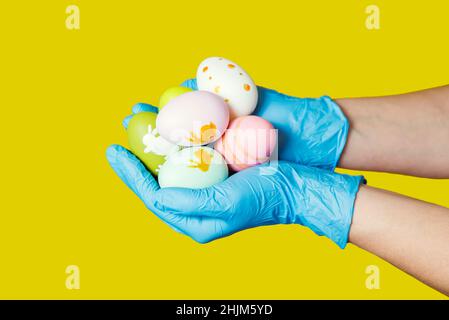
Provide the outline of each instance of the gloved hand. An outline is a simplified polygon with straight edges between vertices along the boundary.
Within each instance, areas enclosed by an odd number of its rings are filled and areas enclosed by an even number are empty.
[[[349,123],[339,106],[330,98],[326,96],[319,98],[299,98],[288,96],[266,88],[258,87],[259,97],[257,107],[253,114],[260,116],[270,122],[278,131],[278,159],[333,171],[337,165],[346,143],[349,127]],[[148,104],[138,103],[133,107],[133,114],[144,111],[158,112],[156,108]],[[196,79],[191,79],[184,82],[182,86],[197,90]],[[129,115],[123,122],[125,128],[133,115]]]
[[[319,235],[325,235],[342,248],[346,245],[352,219],[354,202],[362,177],[337,174],[288,162],[280,161],[254,167],[238,172],[222,182],[211,187],[202,189],[172,188],[161,189],[154,178],[137,157],[121,146],[113,145],[107,151],[108,161],[116,173],[125,183],[145,204],[153,213],[176,230],[202,243],[226,236],[245,229],[264,225],[283,224],[298,224],[308,227]]]
[[[257,107],[253,114],[257,115],[269,121],[278,131],[278,143],[279,159],[333,171],[337,165],[346,143],[349,127],[349,123],[339,106],[330,98],[326,96],[319,98],[299,98],[288,96],[266,88],[258,87],[259,97]],[[189,79],[181,85],[197,90],[196,79]]]

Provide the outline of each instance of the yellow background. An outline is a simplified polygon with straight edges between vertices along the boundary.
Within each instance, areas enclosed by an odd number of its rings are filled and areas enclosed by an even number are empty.
[[[446,84],[449,80],[448,46],[449,22],[449,2],[440,0],[414,1],[349,0],[343,1],[157,1],[87,1],[11,1],[2,3],[0,13],[1,51],[1,123],[0,280],[0,298],[325,298],[445,298],[440,294],[374,256],[351,245],[343,251],[326,239],[317,237],[312,232],[298,226],[278,226],[253,229],[206,245],[200,245],[174,232],[152,215],[112,172],[105,158],[105,149],[112,143],[126,144],[126,134],[120,123],[138,101],[155,103],[164,89],[194,75],[198,63],[207,56],[220,55],[235,61],[245,68],[259,84],[296,96],[318,96],[323,94],[338,97],[394,94]],[[449,207],[449,181],[435,181],[387,174],[365,173],[371,185],[391,190]],[[381,9],[381,30],[371,32],[365,28],[365,7],[376,3]],[[81,12],[81,29],[73,32],[65,28],[66,6],[77,3]],[[372,264],[379,265],[381,273],[381,290],[367,290],[365,268]],[[81,290],[67,290],[65,268],[73,263],[81,269]]]

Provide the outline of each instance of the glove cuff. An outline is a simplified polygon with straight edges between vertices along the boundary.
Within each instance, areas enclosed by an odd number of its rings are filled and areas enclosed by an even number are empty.
[[[328,237],[338,245],[341,249],[345,248],[348,242],[349,234],[352,222],[354,212],[354,208],[356,197],[361,185],[365,180],[363,176],[348,176],[351,181],[347,190],[346,196],[341,201],[341,209],[344,213],[343,214],[342,223],[336,226],[336,228],[329,228],[330,233]]]
[[[306,165],[330,171],[334,171],[338,163],[346,143],[349,130],[349,122],[339,106],[328,96],[323,96],[319,98],[308,98],[302,99],[296,98],[296,104],[292,124],[289,125],[295,129],[295,139],[289,142],[295,144],[295,149],[298,150],[294,159],[288,160]]]
[[[334,129],[329,128],[329,133],[334,137],[335,143],[335,147],[332,151],[334,152],[332,159],[333,161],[329,169],[332,171],[334,171],[338,164],[342,153],[346,144],[347,139],[349,131],[349,122],[338,104],[333,101],[329,96],[322,96],[320,99],[323,103],[330,111],[330,115],[336,119],[332,120],[337,123]]]
[[[314,179],[304,179],[302,183],[307,184],[306,189],[306,194],[301,197],[303,199],[309,199],[305,203],[305,208],[297,217],[297,221],[301,224],[309,228],[318,235],[323,235],[335,242],[340,248],[344,249],[348,241],[350,228],[354,211],[354,204],[360,185],[364,180],[363,176],[352,176],[343,174],[331,173],[323,170],[319,170],[321,174],[315,175]],[[315,198],[315,202],[310,200]]]

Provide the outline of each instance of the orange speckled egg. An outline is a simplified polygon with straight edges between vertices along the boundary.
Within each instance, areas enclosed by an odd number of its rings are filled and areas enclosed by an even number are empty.
[[[235,63],[225,58],[211,57],[204,60],[199,66],[197,72],[197,79],[198,89],[215,93],[223,98],[229,104],[231,119],[241,116],[249,115],[256,109],[258,98],[258,92],[257,87],[249,75],[239,66]]]

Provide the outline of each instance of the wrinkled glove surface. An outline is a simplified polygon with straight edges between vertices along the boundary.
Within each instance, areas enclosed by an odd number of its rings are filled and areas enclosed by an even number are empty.
[[[318,234],[329,238],[342,248],[346,245],[352,219],[354,202],[362,177],[338,174],[285,161],[275,161],[238,172],[222,182],[211,187],[202,189],[170,188],[161,189],[155,179],[136,156],[121,146],[113,145],[107,151],[108,161],[116,173],[131,190],[144,202],[148,209],[177,231],[182,233],[201,243],[205,243],[245,229],[266,225],[281,224],[298,224],[308,227]]]
[[[258,87],[259,97],[257,107],[253,114],[262,117],[271,123],[278,131],[278,145],[279,159],[333,171],[337,165],[346,143],[349,129],[349,122],[339,107],[328,95],[320,98],[298,98],[282,94],[274,90]],[[186,80],[182,85],[197,91],[196,79]]]

